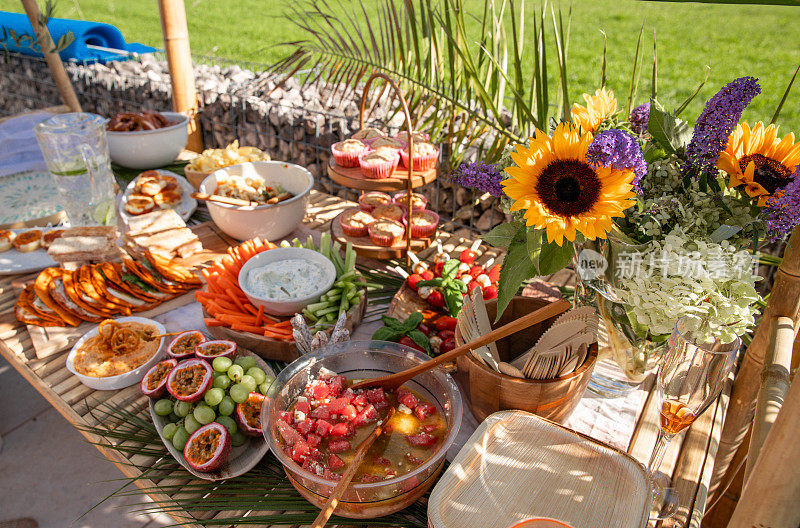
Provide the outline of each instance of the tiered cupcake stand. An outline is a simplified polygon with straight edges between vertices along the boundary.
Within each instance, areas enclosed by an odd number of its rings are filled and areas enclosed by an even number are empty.
[[[362,95],[360,107],[360,128],[364,129],[367,95],[374,80],[378,78],[383,79],[395,92],[400,100],[405,120],[405,125],[408,132],[409,168],[398,166],[391,178],[373,179],[364,177],[359,168],[347,168],[337,165],[332,156],[328,165],[328,174],[333,181],[349,188],[362,191],[398,192],[407,190],[406,210],[411,211],[412,190],[435,181],[437,174],[436,168],[420,172],[413,170],[414,145],[412,121],[406,100],[397,84],[384,74],[375,73],[366,82]],[[350,242],[359,256],[378,259],[402,258],[412,251],[416,252],[425,249],[431,244],[432,238],[411,239],[411,223],[407,222],[405,239],[390,247],[375,245],[369,237],[355,237],[344,235],[339,216],[331,224],[331,232],[333,239],[343,244]]]

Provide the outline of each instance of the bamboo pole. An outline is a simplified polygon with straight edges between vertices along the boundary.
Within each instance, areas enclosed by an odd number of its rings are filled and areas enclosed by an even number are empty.
[[[766,362],[762,375],[761,386],[757,400],[756,409],[745,472],[745,481],[749,478],[767,435],[775,422],[791,383],[789,373],[794,337],[794,324],[791,318],[785,317],[779,317],[774,320],[774,336],[767,351]]]
[[[800,443],[797,439],[797,432],[800,428],[800,378],[796,378],[789,389],[784,405],[766,438],[760,455],[755,463],[749,480],[745,483],[743,492],[727,528],[750,528],[754,527],[777,528],[797,528],[800,524]]]
[[[68,106],[71,112],[81,112],[82,108],[69,78],[59,55],[50,51],[54,46],[54,42],[46,25],[40,25],[41,13],[35,0],[21,0],[21,3],[28,17],[48,67],[55,82],[62,100],[66,106]]]
[[[784,252],[783,260],[776,273],[771,294],[762,315],[762,319],[747,350],[735,380],[731,396],[731,403],[727,413],[712,478],[709,497],[715,494],[726,473],[732,459],[748,431],[753,420],[757,395],[766,352],[771,336],[771,321],[777,317],[790,317],[797,324],[800,301],[800,227],[795,227]]]
[[[171,81],[173,106],[174,111],[186,114],[189,118],[189,136],[186,148],[199,153],[203,150],[202,137],[197,116],[197,98],[184,1],[180,0],[158,0],[162,31]]]

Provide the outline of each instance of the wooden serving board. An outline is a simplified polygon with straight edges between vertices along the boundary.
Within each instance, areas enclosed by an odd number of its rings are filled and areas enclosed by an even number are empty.
[[[234,330],[223,326],[209,327],[208,331],[214,338],[234,341],[240,347],[245,348],[266,359],[290,363],[299,357],[299,351],[294,342],[281,341],[252,333]],[[364,315],[368,303],[366,295],[359,305],[351,307],[347,313],[345,327],[351,334],[355,327],[359,325]],[[205,317],[209,316],[204,308],[203,312]]]
[[[86,322],[76,327],[49,327],[27,326],[37,358],[42,359],[71,347],[85,333],[97,324]],[[204,250],[186,258],[175,260],[181,265],[191,269],[199,268],[205,264],[226,254],[227,248],[236,242],[220,231],[216,225],[209,221],[189,228],[197,234],[203,246]],[[147,318],[152,318],[195,301],[194,290],[162,303],[150,310],[136,313],[134,315]],[[23,283],[15,284],[24,287]],[[35,274],[31,280],[35,280]]]
[[[339,242],[340,244],[345,245],[349,242],[353,244],[354,249],[359,257],[378,259],[384,260],[387,259],[400,258],[405,255],[406,247],[406,240],[403,239],[393,246],[389,247],[381,246],[374,244],[368,236],[362,237],[353,237],[345,235],[339,219],[343,212],[334,219],[331,224],[331,234],[334,240]],[[418,239],[412,239],[411,248],[412,252],[417,252],[429,247],[436,235],[430,238]]]
[[[347,168],[337,165],[333,158],[329,158],[328,173],[331,179],[340,184],[353,189],[388,192],[406,190],[408,186],[408,179],[409,171],[400,164],[390,178],[376,179],[365,178],[362,174],[360,168]],[[425,171],[414,171],[411,184],[414,189],[432,182],[437,178],[436,168]]]
[[[504,411],[490,415],[478,428],[455,458],[432,492],[428,506],[429,527],[434,528],[460,528],[511,527],[514,523],[531,518],[549,518],[561,521],[573,528],[619,527],[642,528],[647,525],[651,500],[649,479],[644,467],[628,454],[537,416],[521,411]]]

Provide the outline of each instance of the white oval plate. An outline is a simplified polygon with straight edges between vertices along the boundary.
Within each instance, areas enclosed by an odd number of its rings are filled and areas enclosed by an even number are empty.
[[[0,252],[0,275],[17,274],[25,273],[42,270],[48,267],[59,265],[49,256],[46,249],[40,248],[31,252],[19,252],[14,247],[4,252]],[[53,229],[62,229],[59,227],[52,228],[36,228],[14,229],[10,230],[16,233],[20,233],[34,229],[40,229],[43,233]]]
[[[263,457],[269,448],[263,436],[249,437],[249,441],[241,446],[232,448],[227,462],[217,470],[212,472],[200,472],[191,467],[183,457],[182,452],[176,449],[171,442],[164,438],[162,432],[164,427],[168,422],[167,417],[160,416],[155,413],[154,405],[157,400],[150,399],[149,404],[151,418],[161,439],[165,446],[178,463],[193,475],[201,479],[214,481],[228,479],[242,475],[254,467]],[[256,364],[268,375],[275,378],[275,374],[263,359],[248,350],[238,348],[237,355],[253,356],[256,360]]]
[[[186,178],[168,170],[160,169],[156,169],[157,172],[163,175],[175,177],[183,192],[181,203],[174,207],[175,212],[179,214],[184,221],[188,220],[197,208],[198,204],[197,200],[191,197],[191,194],[196,191]],[[123,207],[128,198],[133,192],[138,176],[129,183],[124,192],[120,197],[118,203],[118,214],[125,224],[128,224],[128,219],[134,216],[127,213]]]
[[[160,344],[155,354],[145,363],[129,372],[119,375],[100,378],[83,375],[75,372],[74,359],[77,351],[86,340],[97,335],[99,325],[97,325],[82,336],[73,346],[66,360],[66,368],[77,377],[84,385],[97,390],[118,390],[139,383],[147,371],[165,356],[165,337],[160,338]],[[151,319],[134,316],[113,319],[118,322],[135,322],[155,326],[159,334],[167,333],[165,327],[160,323]]]

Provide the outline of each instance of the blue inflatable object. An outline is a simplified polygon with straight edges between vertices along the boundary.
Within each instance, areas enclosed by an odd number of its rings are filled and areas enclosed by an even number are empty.
[[[103,62],[117,60],[127,60],[131,56],[111,51],[93,49],[86,46],[92,45],[115,50],[122,50],[133,53],[151,53],[157,49],[137,43],[127,43],[119,30],[113,25],[87,21],[51,18],[47,25],[54,42],[71,31],[75,39],[67,48],[60,52],[61,59],[65,61],[70,60],[81,62]],[[26,14],[15,13],[0,11],[0,51],[5,50],[22,54],[41,57],[42,53],[38,45],[31,43],[35,41],[35,34]],[[32,38],[19,40],[24,34]],[[18,46],[12,35],[16,35],[16,41],[20,41]]]

